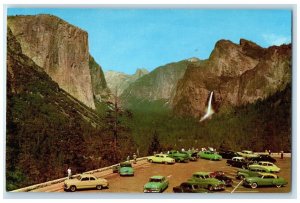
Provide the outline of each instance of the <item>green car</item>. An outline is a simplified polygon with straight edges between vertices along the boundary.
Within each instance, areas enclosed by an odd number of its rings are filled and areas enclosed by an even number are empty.
[[[134,170],[131,163],[126,161],[127,162],[123,162],[121,163],[117,166],[113,167],[113,172],[115,173],[119,173],[121,177],[122,176],[134,176]]]
[[[157,154],[153,156],[151,156],[147,158],[148,162],[155,163],[173,164],[175,163],[175,159],[172,158],[165,154]]]
[[[222,158],[222,156],[214,152],[210,151],[202,151],[198,153],[199,157],[203,159],[216,160],[221,160]]]
[[[176,162],[189,162],[189,155],[185,153],[182,153],[178,151],[173,150],[169,152],[168,155],[170,157],[174,159],[175,159]]]
[[[267,170],[262,168],[259,168],[253,167],[249,169],[241,169],[237,171],[237,173],[236,178],[240,180],[242,180],[249,177],[256,177],[260,175],[259,171],[260,172],[267,172]]]
[[[192,175],[192,177],[186,182],[192,183],[196,183],[202,188],[206,188],[211,191],[216,190],[223,190],[225,189],[225,185],[224,181],[221,181],[215,178],[212,178],[208,172],[197,172]]]
[[[149,180],[149,182],[144,185],[144,193],[160,193],[164,191],[168,186],[169,185],[169,181],[163,176],[152,176]]]
[[[259,186],[275,186],[279,188],[287,184],[287,181],[283,178],[281,178],[274,174],[268,173],[259,173],[261,174],[257,177],[250,177],[245,179],[243,183],[244,186],[249,186],[252,188],[256,188]]]
[[[260,161],[260,162],[253,164],[249,165],[250,170],[252,168],[257,168],[266,170],[266,172],[271,172],[269,173],[275,172],[279,172],[280,170],[281,169],[274,164],[270,162],[264,161]]]

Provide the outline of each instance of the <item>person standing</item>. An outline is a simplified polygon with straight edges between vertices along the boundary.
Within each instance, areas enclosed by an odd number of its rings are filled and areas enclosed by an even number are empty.
[[[69,179],[73,178],[72,177],[72,174],[70,166],[67,170],[68,178]]]
[[[281,157],[282,160],[283,158],[283,154],[284,152],[282,151],[284,150],[280,151]]]
[[[128,154],[127,161],[130,161],[130,156]]]
[[[134,152],[133,154],[134,164],[138,163],[137,162],[137,156]]]

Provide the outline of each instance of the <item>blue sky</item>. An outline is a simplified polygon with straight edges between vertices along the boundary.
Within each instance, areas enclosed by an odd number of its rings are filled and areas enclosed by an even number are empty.
[[[133,74],[137,68],[145,68],[151,70],[159,66],[172,62],[178,61],[192,57],[197,57],[201,59],[208,58],[216,42],[221,39],[228,39],[238,44],[240,38],[244,38],[252,41],[263,47],[267,47],[271,45],[278,45],[291,42],[291,10],[240,10],[236,9],[232,10],[194,9],[116,9],[66,8],[8,8],[8,15],[19,15],[50,14],[55,15],[74,25],[88,32],[89,36],[89,46],[90,52],[95,59],[102,67],[104,71],[113,70],[124,72],[129,74]]]

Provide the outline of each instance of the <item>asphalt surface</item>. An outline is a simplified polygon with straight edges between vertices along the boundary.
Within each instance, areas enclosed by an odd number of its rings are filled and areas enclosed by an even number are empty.
[[[233,187],[228,187],[221,193],[232,193],[230,192],[239,193],[286,193],[291,191],[291,158],[286,158],[282,159],[276,158],[277,162],[275,164],[282,169],[277,175],[284,178],[289,182],[286,186],[280,188],[274,187],[266,187],[253,189],[244,187],[235,177],[236,175],[237,168],[226,165],[226,160],[224,159],[220,161],[213,161],[200,159],[195,162],[183,163],[176,163],[172,165],[149,163],[147,161],[143,161],[133,164],[135,171],[135,175],[132,177],[120,177],[119,174],[114,173],[110,170],[93,174],[97,177],[106,178],[109,182],[109,188],[101,190],[82,190],[76,191],[82,193],[93,193],[97,192],[104,193],[142,193],[144,184],[147,183],[149,178],[154,175],[162,175],[167,177],[169,181],[169,187],[163,193],[172,193],[173,187],[177,186],[191,177],[194,172],[212,172],[218,170],[224,171],[227,176],[233,178]],[[64,192],[63,187],[63,183],[60,183],[52,185],[32,191],[33,192]]]

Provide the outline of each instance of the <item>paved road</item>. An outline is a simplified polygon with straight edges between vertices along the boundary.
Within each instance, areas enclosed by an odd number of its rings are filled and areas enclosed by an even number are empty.
[[[212,161],[200,159],[198,161],[186,163],[177,163],[173,165],[169,165],[149,163],[145,161],[142,161],[134,165],[135,171],[135,176],[131,177],[121,177],[117,174],[114,174],[110,171],[95,173],[94,176],[108,179],[110,185],[108,189],[104,189],[100,191],[96,190],[85,190],[77,191],[84,193],[99,192],[112,193],[110,192],[133,193],[139,193],[143,192],[143,186],[152,175],[164,175],[169,179],[170,185],[164,192],[168,193],[172,192],[172,188],[187,180],[194,172],[201,171],[206,171],[208,172],[218,170],[224,171],[227,176],[233,178],[234,182],[234,187],[227,187],[223,193],[230,193],[240,181],[235,179],[237,168],[231,167],[226,165],[226,160],[218,161]],[[280,167],[281,171],[278,175],[283,177],[290,183],[286,186],[281,188],[272,187],[256,188],[257,189],[246,188],[241,185],[235,189],[234,193],[254,193],[258,192],[269,193],[283,193],[290,192],[291,188],[290,184],[291,182],[291,158],[280,159],[276,158],[277,160],[276,165]],[[35,190],[32,192],[64,192],[63,187],[63,182]]]

